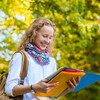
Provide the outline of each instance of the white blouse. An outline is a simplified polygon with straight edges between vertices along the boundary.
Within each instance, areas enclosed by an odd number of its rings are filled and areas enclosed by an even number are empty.
[[[24,85],[29,85],[34,84],[45,78],[56,71],[57,67],[57,65],[55,59],[52,57],[50,57],[50,63],[47,65],[42,65],[38,64],[32,56],[25,51],[23,51],[27,54],[28,58],[28,71],[27,75],[24,80]],[[13,96],[13,95],[12,91],[14,86],[19,84],[20,80],[20,74],[22,62],[22,57],[21,53],[15,53],[10,63],[9,68],[9,72],[6,83],[5,87],[5,91],[8,96]],[[24,94],[23,99],[24,100],[32,100],[32,98],[34,98],[33,94],[35,93],[33,92],[29,93]]]

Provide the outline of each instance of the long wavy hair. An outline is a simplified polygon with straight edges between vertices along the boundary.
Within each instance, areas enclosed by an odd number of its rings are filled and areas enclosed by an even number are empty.
[[[48,19],[43,17],[41,17],[33,21],[29,27],[26,31],[25,34],[23,34],[18,44],[18,50],[25,50],[25,48],[29,43],[34,44],[34,40],[37,34],[37,33],[44,25],[49,26],[50,26],[54,29],[53,40],[48,46],[47,49],[51,57],[52,56],[53,56],[52,52],[54,41],[55,43],[56,35],[56,27],[54,23]]]

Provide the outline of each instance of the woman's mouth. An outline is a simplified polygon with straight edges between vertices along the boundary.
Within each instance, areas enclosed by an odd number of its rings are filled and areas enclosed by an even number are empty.
[[[45,43],[40,43],[44,46],[47,46],[49,44]]]

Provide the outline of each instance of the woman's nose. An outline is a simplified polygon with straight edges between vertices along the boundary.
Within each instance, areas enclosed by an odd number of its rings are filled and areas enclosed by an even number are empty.
[[[51,42],[50,41],[50,39],[48,38],[44,41],[47,43]]]

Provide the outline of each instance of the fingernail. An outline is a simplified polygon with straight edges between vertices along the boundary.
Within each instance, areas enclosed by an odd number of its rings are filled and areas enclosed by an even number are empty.
[[[67,81],[70,82],[70,80]]]

